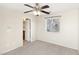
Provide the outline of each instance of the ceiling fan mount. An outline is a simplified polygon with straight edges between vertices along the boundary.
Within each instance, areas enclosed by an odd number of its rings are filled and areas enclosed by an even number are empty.
[[[40,6],[39,3],[36,3],[34,7],[30,5],[27,4],[23,4],[26,6],[32,8],[32,10],[26,11],[24,13],[34,12],[34,10],[37,14],[38,17],[40,15],[37,13],[43,12],[41,13],[49,14],[51,13],[46,11],[43,9],[49,8],[49,5]]]

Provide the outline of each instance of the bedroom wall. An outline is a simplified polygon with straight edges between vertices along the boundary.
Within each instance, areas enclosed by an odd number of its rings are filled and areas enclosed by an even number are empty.
[[[22,36],[23,32],[22,33],[23,29],[23,20],[24,18],[28,18],[31,19],[31,41],[37,40],[36,39],[36,37],[35,34],[36,36],[35,32],[36,34],[35,30],[36,32],[35,28],[36,30],[35,25],[35,20],[36,20],[34,16],[32,15],[24,14],[23,12],[19,12],[19,11],[8,8],[4,6],[0,5],[0,54],[4,53],[17,48],[21,46],[23,46],[23,34]]]
[[[23,28],[21,27],[23,27],[22,22],[22,13],[19,12],[15,10],[9,9],[0,5],[0,54],[4,53],[19,47],[23,45],[22,36],[22,32]]]
[[[71,10],[61,13],[61,17],[62,16],[60,20],[60,31],[58,32],[47,32],[45,28],[46,28],[46,26],[45,21],[46,21],[44,17],[47,17],[45,16],[36,17],[38,18],[37,23],[37,40],[40,40],[48,42],[55,44],[56,44],[70,48],[75,49],[79,50],[78,49],[78,9],[73,9],[75,10]]]

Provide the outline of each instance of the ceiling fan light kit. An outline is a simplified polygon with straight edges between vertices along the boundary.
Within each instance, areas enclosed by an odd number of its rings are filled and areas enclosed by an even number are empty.
[[[35,13],[33,14],[37,16],[41,15],[41,12],[45,14],[51,14],[49,12],[42,10],[50,7],[47,5],[45,5],[41,7],[40,6],[37,2],[35,5],[37,5],[33,7],[33,6],[26,4],[24,4],[24,5],[33,9],[33,10],[23,12],[26,13],[32,12]]]
[[[33,11],[34,15],[39,16],[40,15],[40,11]]]

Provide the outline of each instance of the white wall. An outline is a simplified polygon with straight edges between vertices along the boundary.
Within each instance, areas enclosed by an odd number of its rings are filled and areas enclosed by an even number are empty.
[[[22,22],[22,17],[21,19],[22,15],[20,12],[19,12],[15,10],[12,10],[2,6],[0,6],[0,54],[7,52],[14,49],[23,45],[22,36],[22,28],[23,30],[22,25],[23,27]]]
[[[23,29],[23,18],[27,18],[31,19],[31,34],[32,40],[33,42],[36,38],[36,37],[35,34],[36,36],[35,31],[36,31],[35,28],[36,30],[35,25],[35,20],[36,20],[34,16],[32,15],[25,14],[22,12],[20,12],[16,10],[10,9],[12,8],[7,8],[7,5],[6,7],[1,4],[0,5],[0,54],[4,53],[17,48],[23,45],[23,34],[22,36],[23,32],[22,33]]]
[[[79,20],[78,20],[78,50],[79,50]],[[79,19],[79,11],[78,11],[78,19]],[[79,10],[79,9],[78,9]]]
[[[76,9],[68,11],[67,11],[61,14],[62,16],[60,20],[60,31],[58,32],[46,32],[45,27],[45,22],[46,20],[43,18],[47,16],[41,16],[36,18],[38,18],[37,23],[37,39],[40,40],[52,43],[67,47],[75,49],[78,49],[78,10]]]

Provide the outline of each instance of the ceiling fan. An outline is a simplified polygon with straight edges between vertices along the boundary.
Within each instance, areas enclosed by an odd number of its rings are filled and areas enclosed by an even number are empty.
[[[30,5],[26,4],[23,4],[26,6],[32,8],[32,10],[26,11],[24,13],[34,12],[35,15],[38,16],[40,15],[40,12],[47,14],[49,14],[51,13],[43,10],[50,7],[49,6],[49,5],[40,6],[39,3],[36,3],[34,7]]]

